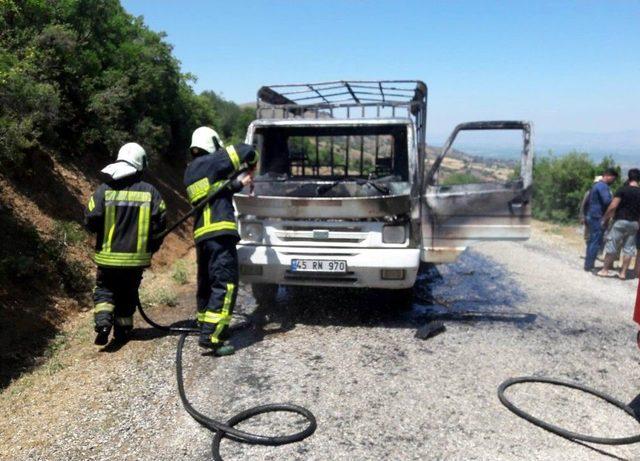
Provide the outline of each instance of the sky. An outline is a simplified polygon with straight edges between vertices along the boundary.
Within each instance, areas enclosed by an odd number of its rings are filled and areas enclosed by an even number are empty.
[[[184,71],[196,75],[195,91],[213,90],[238,103],[254,102],[257,89],[264,84],[307,82],[347,79],[421,79],[429,86],[428,131],[442,137],[461,121],[495,119],[524,119],[533,121],[537,132],[559,135],[566,133],[620,133],[640,142],[640,86],[640,0],[564,1],[402,1],[272,0],[268,1],[144,0],[122,0],[123,7],[133,15],[142,15],[150,29],[165,32]]]

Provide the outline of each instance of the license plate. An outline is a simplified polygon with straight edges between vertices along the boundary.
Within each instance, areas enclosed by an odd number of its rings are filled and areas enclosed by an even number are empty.
[[[305,259],[293,259],[291,262],[291,272],[338,272],[342,273],[347,272],[347,265],[345,260],[327,260]]]

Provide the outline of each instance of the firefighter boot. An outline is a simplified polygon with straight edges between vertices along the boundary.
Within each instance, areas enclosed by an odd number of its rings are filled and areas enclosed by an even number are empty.
[[[132,329],[131,327],[115,325],[114,328],[114,340],[119,343],[125,343],[129,340],[131,335]]]
[[[103,327],[96,327],[95,330],[97,334],[95,339],[94,342],[95,345],[103,346],[107,344],[110,331],[110,327],[106,326],[101,326]]]
[[[232,355],[236,352],[234,346],[227,342],[225,342],[217,347],[214,351],[215,356],[227,356]]]
[[[198,344],[201,348],[207,349],[211,351],[217,356],[224,356],[233,355],[235,352],[235,348],[227,341],[215,343],[211,341],[211,334],[201,333]]]
[[[210,350],[214,355],[219,357],[232,355],[236,352],[234,346],[226,342],[218,344],[213,344],[209,342],[205,343],[200,342],[199,345],[204,348]]]

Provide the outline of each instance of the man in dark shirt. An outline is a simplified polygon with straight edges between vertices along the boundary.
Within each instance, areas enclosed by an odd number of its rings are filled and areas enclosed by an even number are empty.
[[[618,175],[617,171],[613,168],[609,168],[602,174],[602,179],[593,185],[589,197],[589,202],[588,211],[586,219],[589,230],[589,238],[587,242],[587,247],[584,268],[587,272],[593,270],[596,258],[602,244],[604,233],[604,229],[601,222],[604,214],[612,200],[609,186],[617,179]]]
[[[630,169],[628,175],[629,181],[617,191],[602,220],[603,226],[613,217],[613,225],[607,237],[605,249],[606,253],[604,267],[597,275],[602,276],[615,276],[611,269],[618,253],[622,248],[623,260],[618,277],[622,279],[626,279],[626,273],[632,259],[636,253],[636,243],[635,238],[639,228],[640,212],[640,169]]]

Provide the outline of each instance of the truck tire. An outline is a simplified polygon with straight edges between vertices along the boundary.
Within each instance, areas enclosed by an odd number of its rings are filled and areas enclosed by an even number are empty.
[[[275,284],[265,284],[255,283],[251,285],[252,293],[255,299],[257,304],[261,306],[268,306],[272,305],[275,301],[278,293],[279,285]]]

